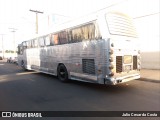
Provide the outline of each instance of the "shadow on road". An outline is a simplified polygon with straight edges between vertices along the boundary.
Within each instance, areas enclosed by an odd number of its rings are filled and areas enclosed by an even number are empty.
[[[52,85],[53,84],[54,86],[55,82],[59,84],[61,86],[73,87],[75,90],[76,88],[77,87],[84,90],[85,89],[89,90],[89,89],[93,91],[102,92],[111,93],[112,95],[112,93],[116,94],[121,93],[134,89],[134,86],[132,86],[131,82],[123,83],[124,84],[110,85],[105,85],[93,83],[79,81],[73,80],[68,81],[70,82],[65,83],[61,82],[56,76],[50,75],[43,73],[33,73],[33,74],[38,76],[42,78],[43,77],[45,78],[43,79],[50,81]]]

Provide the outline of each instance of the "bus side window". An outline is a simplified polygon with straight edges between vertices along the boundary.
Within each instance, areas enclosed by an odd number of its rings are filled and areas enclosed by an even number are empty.
[[[50,45],[50,35],[47,35],[45,38],[45,45],[48,46]]]
[[[69,32],[69,40],[71,40],[73,42],[81,42],[83,40],[90,40],[95,39],[95,25],[93,23],[89,23],[91,24],[84,25],[80,27],[74,29],[70,31]]]
[[[88,30],[87,25],[83,26],[82,28],[84,40],[88,40]]]
[[[73,43],[77,42],[81,42],[83,38],[82,33],[83,35],[81,28],[81,27],[77,28],[76,28],[72,30],[72,39],[73,37],[72,41]]]
[[[58,34],[54,34],[54,44],[57,45],[59,44]]]
[[[36,47],[35,46],[35,42],[34,39],[32,40],[31,41],[32,48]]]
[[[31,41],[32,40],[28,41],[28,48],[31,48]]]
[[[72,39],[73,37],[72,42],[73,43],[75,43],[77,41],[77,37],[76,30],[74,28],[71,33],[72,33]]]
[[[89,24],[82,27],[83,35],[85,36],[83,36],[85,40],[90,40],[95,39],[95,25],[93,24]]]
[[[34,41],[34,47],[36,47],[37,49],[38,45],[38,40],[36,38]]]
[[[45,38],[41,37],[39,39],[39,45],[40,47],[44,47],[45,43],[44,45],[44,39]]]
[[[67,33],[68,39],[68,43],[72,43],[73,38],[72,35],[72,30],[69,30]]]
[[[22,43],[23,49],[26,49],[27,47],[27,42],[26,41]]]
[[[89,39],[92,40],[90,39],[95,39],[95,28],[94,24],[90,24],[89,26],[88,24],[89,34]]]
[[[66,31],[61,31],[63,32],[58,33],[59,42],[60,44],[64,44],[68,43],[67,35]]]
[[[99,27],[97,23],[95,23],[95,39],[102,39],[102,37],[100,32]]]
[[[50,45],[53,46],[54,44],[54,34],[51,34],[50,37]]]
[[[29,43],[30,42],[26,41],[26,48],[29,48]]]

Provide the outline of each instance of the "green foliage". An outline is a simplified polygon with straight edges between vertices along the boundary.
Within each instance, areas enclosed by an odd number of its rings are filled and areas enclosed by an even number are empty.
[[[14,53],[14,51],[12,50],[6,50],[5,53]],[[16,53],[18,52],[16,51],[15,51]]]

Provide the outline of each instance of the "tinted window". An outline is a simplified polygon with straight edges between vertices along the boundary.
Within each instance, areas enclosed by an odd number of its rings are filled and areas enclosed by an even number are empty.
[[[50,36],[48,34],[45,38],[45,45],[48,46],[50,45]]]
[[[84,40],[84,35],[82,31],[82,30],[81,26],[80,28],[73,29],[72,32],[72,42],[78,42],[82,41],[83,38]]]
[[[70,38],[72,42],[81,42],[83,40],[95,39],[95,25],[93,24],[86,24],[88,25],[84,25],[80,27],[73,29],[68,33],[72,35],[70,36],[69,34],[69,40]]]
[[[55,45],[59,44],[58,34],[54,34],[53,37],[54,43]]]
[[[88,34],[88,39],[95,39],[95,28],[94,24],[89,24],[88,26],[87,24]]]
[[[40,47],[44,47],[45,43],[44,42],[44,38],[42,37],[40,38],[39,39],[39,45]]]
[[[31,41],[32,40],[28,41],[28,48],[31,48],[32,46],[32,42]]]
[[[33,49],[34,46],[34,42],[36,41],[32,40],[31,41],[31,46]]]
[[[65,31],[61,31],[63,32],[58,33],[59,42],[60,44],[64,44],[68,43],[67,34],[67,32]]]
[[[72,30],[69,30],[67,35],[68,37],[68,43],[72,43],[73,38],[72,35]]]
[[[38,47],[38,40],[36,38],[34,41],[34,46],[37,47]]]
[[[50,44],[51,46],[54,45],[54,34],[51,34]]]
[[[29,48],[29,41],[26,41],[27,48]]]

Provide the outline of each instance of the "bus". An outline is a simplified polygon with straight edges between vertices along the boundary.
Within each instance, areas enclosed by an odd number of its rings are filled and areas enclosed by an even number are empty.
[[[53,75],[58,76],[59,80],[66,82],[70,80],[74,80],[104,84],[116,85],[117,84],[140,78],[140,69],[141,63],[140,52],[138,46],[138,39],[135,27],[132,20],[128,15],[118,12],[113,11],[111,12],[106,12],[94,15],[90,15],[64,23],[55,27],[55,29],[47,34],[36,37],[29,40],[23,41],[18,47],[18,64],[25,70],[34,70]]]

